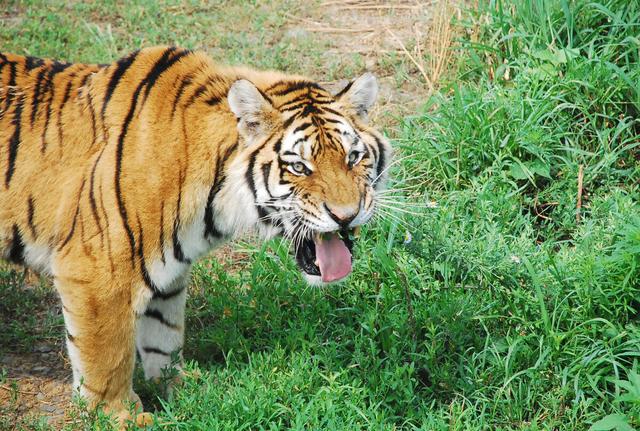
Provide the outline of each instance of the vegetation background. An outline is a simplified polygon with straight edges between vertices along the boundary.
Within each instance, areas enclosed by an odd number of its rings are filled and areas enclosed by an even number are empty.
[[[346,283],[321,290],[306,287],[288,254],[286,243],[236,244],[199,263],[192,272],[185,353],[190,376],[170,400],[137,376],[136,387],[157,418],[153,429],[203,430],[222,429],[523,430],[640,430],[640,66],[640,3],[635,0],[485,0],[473,4],[354,1],[297,2],[183,1],[86,2],[0,0],[0,49],[73,61],[108,62],[139,46],[166,43],[204,49],[221,61],[305,73],[324,82],[350,78],[370,68],[382,78],[382,98],[373,120],[385,127],[397,150],[392,183],[377,220],[366,228],[357,246],[355,272]],[[0,429],[104,429],[107,418],[84,410],[80,402],[66,415],[69,368],[64,361],[62,316],[48,280],[36,280],[7,265],[0,272]]]

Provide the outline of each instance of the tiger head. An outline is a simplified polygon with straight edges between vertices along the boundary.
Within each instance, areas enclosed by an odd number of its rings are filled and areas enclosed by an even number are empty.
[[[381,134],[367,125],[367,114],[375,101],[378,90],[376,78],[369,72],[349,84],[337,94],[332,94],[316,84],[308,81],[282,81],[261,90],[248,80],[238,80],[232,86],[228,95],[229,106],[237,118],[239,138],[244,144],[247,165],[246,180],[251,190],[261,223],[271,224],[292,240],[295,258],[307,281],[313,284],[340,280],[351,272],[353,241],[359,230],[359,226],[371,219],[376,206],[376,194],[385,184],[387,167],[392,154],[390,144]]]

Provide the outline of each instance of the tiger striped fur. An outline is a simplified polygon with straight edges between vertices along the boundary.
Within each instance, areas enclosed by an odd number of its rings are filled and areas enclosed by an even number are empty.
[[[376,190],[383,185],[392,149],[384,137],[366,124],[366,115],[378,93],[375,78],[367,73],[334,95],[304,77],[217,65],[203,53],[172,47],[156,47],[137,51],[109,65],[73,64],[0,53],[0,256],[52,276],[61,299],[67,333],[66,342],[73,370],[73,386],[94,405],[101,403],[123,421],[129,401],[140,402],[132,389],[132,373],[137,349],[147,378],[157,378],[183,344],[185,293],[191,263],[226,240],[253,230],[266,238],[281,234],[293,239],[297,261],[310,281],[322,279],[327,282],[344,276],[350,269],[344,244],[351,241],[334,232],[347,232],[368,220],[374,212]],[[325,270],[318,269],[322,244],[329,253],[341,253],[341,260],[329,254]]]

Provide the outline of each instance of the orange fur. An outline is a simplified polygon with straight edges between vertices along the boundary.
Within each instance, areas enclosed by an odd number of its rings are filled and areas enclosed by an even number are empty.
[[[187,266],[200,252],[184,257],[186,226],[199,226],[200,218],[216,214],[222,222],[204,221],[205,246],[234,235],[243,227],[264,222],[236,215],[222,216],[221,211],[236,205],[232,181],[265,182],[268,163],[270,175],[292,185],[310,212],[322,211],[323,203],[339,212],[355,211],[371,183],[366,176],[384,176],[391,151],[383,137],[365,124],[348,100],[333,96],[303,77],[215,65],[205,54],[175,48],[159,47],[142,50],[109,65],[70,64],[0,53],[0,252],[3,257],[52,274],[63,305],[75,377],[82,393],[94,404],[104,401],[107,409],[122,415],[128,401],[138,401],[130,383],[134,365],[137,323],[143,314],[176,330],[175,338],[182,340],[183,316],[177,312],[176,322],[162,322],[156,309],[148,308],[151,301],[159,307],[184,289],[184,277],[168,272],[166,284],[152,267],[165,268],[169,261]],[[283,132],[312,120],[315,140],[320,143],[313,148],[314,173],[306,176],[295,175],[273,159]],[[357,130],[370,150],[370,162],[348,167],[342,146],[329,144],[332,127],[314,107],[321,103]],[[238,79],[246,79],[258,88],[269,106],[259,114],[260,136],[253,136],[255,123],[239,123],[227,100],[229,89]],[[287,111],[296,102],[310,112]],[[149,347],[149,356],[167,354]],[[206,208],[215,199],[215,210]]]

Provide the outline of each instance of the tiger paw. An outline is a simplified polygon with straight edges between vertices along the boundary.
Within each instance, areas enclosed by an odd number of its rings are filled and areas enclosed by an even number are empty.
[[[154,420],[153,416],[151,413],[147,412],[143,412],[136,415],[135,423],[136,427],[140,427],[141,428],[149,426],[153,424]]]
[[[118,431],[124,431],[147,427],[154,423],[154,419],[152,414],[148,412],[134,413],[133,414],[129,411],[123,411],[116,415],[118,427]]]

